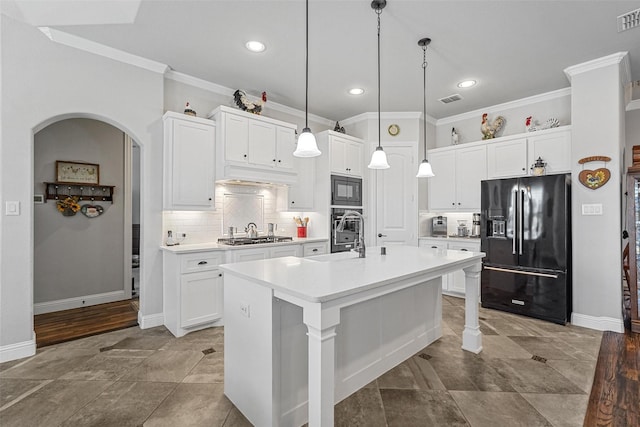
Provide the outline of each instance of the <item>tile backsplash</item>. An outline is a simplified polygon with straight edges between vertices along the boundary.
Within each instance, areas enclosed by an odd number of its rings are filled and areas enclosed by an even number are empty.
[[[186,233],[186,240],[175,239],[184,243],[199,243],[214,242],[221,237],[225,237],[228,225],[237,227],[239,235],[243,235],[245,226],[249,222],[255,222],[261,235],[267,232],[267,223],[277,223],[276,235],[294,236],[296,231],[295,223],[292,218],[297,213],[291,212],[277,212],[277,187],[257,184],[252,185],[228,184],[216,184],[215,189],[216,211],[163,211],[163,240],[165,242],[168,230],[172,230],[175,238],[180,233]]]

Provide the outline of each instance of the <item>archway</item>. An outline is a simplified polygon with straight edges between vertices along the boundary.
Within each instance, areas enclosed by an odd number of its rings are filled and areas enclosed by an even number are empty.
[[[134,182],[140,183],[140,148],[134,156],[133,147],[137,145],[122,127],[103,118],[85,114],[69,114],[50,119],[38,126],[33,135],[33,186],[35,195],[42,194],[49,203],[35,204],[33,211],[33,298],[35,315],[52,312],[90,306],[130,299],[141,286],[134,287],[132,263],[134,249],[132,219],[136,217],[139,228],[140,214],[132,212],[135,205],[139,211],[140,202],[133,203],[132,190]],[[76,166],[89,163],[98,175],[94,178],[78,176],[78,180],[88,179],[92,182],[71,185],[49,186],[42,183],[60,181],[58,163]],[[70,196],[80,211],[63,214],[56,205]],[[94,190],[100,192],[101,186],[114,186],[113,199],[105,202],[94,196]],[[133,324],[137,324],[137,308]],[[133,321],[130,314],[127,326]],[[134,165],[134,158],[138,158],[138,164]],[[135,193],[140,197],[140,190]]]

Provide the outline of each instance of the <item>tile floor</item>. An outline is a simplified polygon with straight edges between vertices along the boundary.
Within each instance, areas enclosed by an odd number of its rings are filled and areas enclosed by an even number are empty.
[[[377,379],[336,406],[336,426],[492,426],[582,426],[602,334],[597,331],[571,326],[562,326],[492,310],[480,309],[484,351],[477,356],[461,350],[461,335],[464,319],[464,300],[445,296],[443,304],[443,337],[407,361]],[[223,328],[213,328],[193,333],[177,340],[163,327],[146,330],[131,328],[43,348],[34,357],[0,364],[0,426],[49,426],[159,426],[182,427],[186,426],[231,427],[251,425],[223,394]]]

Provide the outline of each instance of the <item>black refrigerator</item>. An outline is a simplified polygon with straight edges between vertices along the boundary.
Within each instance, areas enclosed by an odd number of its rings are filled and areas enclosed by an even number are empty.
[[[486,254],[481,275],[481,303],[483,307],[501,310],[551,321],[560,324],[566,324],[571,312],[571,249],[570,174],[481,181],[481,248]]]

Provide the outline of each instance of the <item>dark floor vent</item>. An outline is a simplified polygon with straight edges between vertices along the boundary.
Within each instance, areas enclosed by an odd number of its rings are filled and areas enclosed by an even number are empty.
[[[547,359],[543,357],[535,355],[534,354],[531,358],[531,359],[542,363],[546,363]]]

